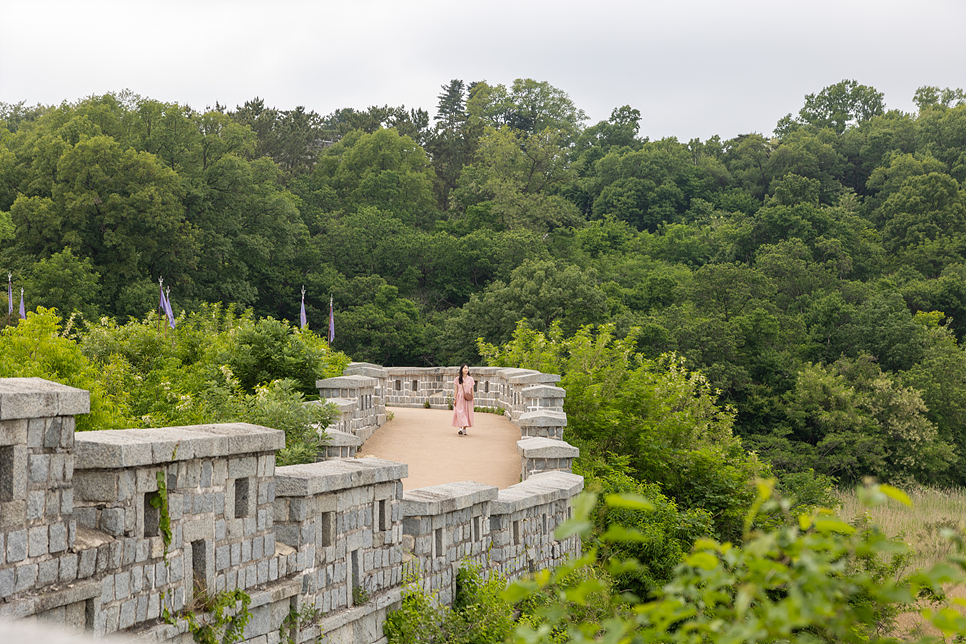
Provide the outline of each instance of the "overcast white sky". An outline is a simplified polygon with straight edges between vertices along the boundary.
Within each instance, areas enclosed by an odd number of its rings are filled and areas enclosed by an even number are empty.
[[[589,115],[589,124],[608,118],[612,108],[627,104],[642,111],[642,134],[650,137],[707,138],[717,133],[725,138],[753,131],[769,134],[780,117],[801,107],[804,95],[848,78],[884,91],[887,107],[912,112],[911,98],[918,86],[966,87],[966,0],[494,0],[480,1],[340,0],[164,0],[1,0],[3,26],[0,30],[0,101],[51,104],[127,88],[144,97],[202,108],[219,102],[233,108],[258,95],[280,110],[302,105],[323,115],[338,108],[390,104],[425,108],[433,115],[441,85],[452,79],[508,84],[527,76],[561,88]]]

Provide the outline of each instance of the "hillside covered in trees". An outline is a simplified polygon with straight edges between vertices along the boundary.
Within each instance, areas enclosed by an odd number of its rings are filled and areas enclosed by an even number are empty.
[[[848,482],[870,474],[889,481],[963,485],[966,480],[966,255],[966,104],[963,91],[924,87],[915,94],[916,114],[890,111],[876,89],[846,80],[808,96],[768,134],[750,133],[728,140],[649,140],[639,112],[629,105],[614,109],[610,119],[592,125],[562,89],[529,78],[506,85],[452,81],[443,86],[435,112],[397,107],[346,108],[324,116],[302,108],[276,109],[257,98],[233,109],[218,105],[202,111],[121,92],[54,106],[0,104],[0,269],[12,272],[16,291],[24,287],[27,304],[80,312],[85,319],[140,317],[157,306],[157,279],[163,275],[176,311],[202,312],[206,303],[235,304],[260,316],[296,320],[303,284],[311,326],[325,327],[330,295],[336,304],[336,348],[356,360],[417,365],[480,363],[482,351],[510,343],[521,319],[526,333],[572,338],[586,325],[599,325],[646,361],[673,352],[717,390],[743,444],[786,475],[813,470]]]

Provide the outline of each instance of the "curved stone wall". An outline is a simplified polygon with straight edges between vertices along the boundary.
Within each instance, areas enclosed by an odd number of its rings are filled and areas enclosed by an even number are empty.
[[[552,532],[570,513],[570,501],[583,487],[583,479],[568,472],[576,450],[563,442],[563,390],[553,386],[556,376],[521,370],[479,370],[479,400],[491,401],[521,427],[520,453],[525,481],[504,490],[471,482],[403,491],[407,465],[373,458],[344,458],[385,421],[386,391],[406,391],[404,381],[417,382],[407,400],[391,404],[446,405],[435,383],[451,381],[456,370],[389,369],[354,363],[343,377],[319,382],[344,410],[326,459],[314,464],[275,468],[274,452],[285,444],[283,432],[246,423],[74,433],[74,415],[89,412],[89,392],[38,379],[0,379],[0,617],[34,617],[67,629],[103,635],[120,632],[147,641],[192,643],[193,639],[183,614],[202,595],[240,587],[250,595],[252,618],[244,632],[245,644],[280,644],[279,630],[290,613],[312,605],[321,612],[318,620],[290,630],[296,642],[314,640],[324,633],[327,642],[380,643],[386,614],[399,606],[406,569],[417,571],[422,585],[447,603],[453,596],[456,569],[467,560],[510,578],[559,563],[580,550],[576,537],[557,541]]]

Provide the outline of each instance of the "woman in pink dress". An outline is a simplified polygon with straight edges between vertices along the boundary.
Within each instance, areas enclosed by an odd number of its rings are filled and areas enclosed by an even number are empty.
[[[453,408],[454,412],[452,426],[459,427],[458,435],[468,435],[468,428],[473,426],[473,407],[474,403],[473,397],[475,381],[469,374],[469,365],[463,364],[457,377],[454,381],[454,387]]]

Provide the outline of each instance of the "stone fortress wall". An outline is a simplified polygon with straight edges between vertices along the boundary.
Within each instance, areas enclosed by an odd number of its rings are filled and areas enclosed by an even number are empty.
[[[283,432],[244,423],[75,433],[75,415],[89,413],[89,393],[36,378],[0,379],[0,617],[28,617],[100,636],[115,633],[150,642],[193,642],[184,611],[194,612],[202,623],[211,616],[199,605],[202,597],[237,588],[251,596],[251,618],[242,637],[245,643],[315,642],[383,643],[382,625],[388,612],[398,607],[408,575],[446,604],[452,601],[457,567],[468,561],[511,578],[557,564],[580,551],[579,539],[554,540],[554,529],[570,516],[570,500],[583,488],[583,480],[569,471],[577,450],[563,442],[563,390],[553,385],[560,377],[526,370],[475,368],[476,405],[501,409],[520,427],[521,483],[503,490],[469,481],[403,491],[407,465],[374,458],[351,458],[356,450],[386,419],[386,405],[444,407],[456,369],[389,368],[353,362],[342,377],[318,381],[321,396],[339,405],[341,414],[322,461],[312,464],[275,468],[274,452],[284,446]],[[310,606],[318,610],[318,618],[293,624],[288,617]]]

